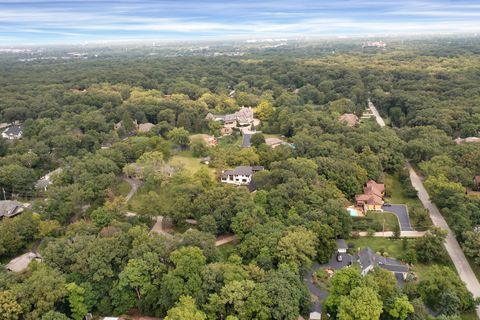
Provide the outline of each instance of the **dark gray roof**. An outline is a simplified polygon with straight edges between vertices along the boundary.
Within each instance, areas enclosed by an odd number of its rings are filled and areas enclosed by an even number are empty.
[[[242,143],[241,147],[249,147],[251,146],[251,142],[250,142],[252,135],[253,134],[244,134],[243,137]]]
[[[19,135],[22,131],[22,127],[18,125],[13,125],[9,127],[3,132],[7,135],[11,135],[14,136]]]
[[[236,114],[228,114],[224,116],[223,119],[223,120],[228,122],[232,121],[236,121],[237,119],[237,118]]]
[[[254,172],[263,171],[264,169],[264,167],[262,166],[252,166],[253,173]]]
[[[337,249],[348,249],[348,246],[345,240],[343,239],[337,239],[336,242],[337,245]]]
[[[384,257],[373,252],[373,250],[367,247],[363,249],[358,253],[358,261],[360,264],[362,270],[364,270],[370,266],[376,267],[377,266],[389,271],[396,273],[405,273],[409,271],[408,265],[402,263],[395,259]]]
[[[378,260],[378,265],[382,268],[392,272],[401,273],[405,273],[409,271],[409,267],[406,265],[394,259],[390,258],[383,257],[379,257]]]
[[[232,170],[227,170],[222,173],[222,176],[235,175],[242,175],[246,176],[254,174],[253,173],[252,167],[248,166],[239,166]]]
[[[360,265],[361,269],[363,270],[369,267],[370,266],[374,266],[375,262],[375,253],[368,247],[363,249],[358,253],[358,258]]]

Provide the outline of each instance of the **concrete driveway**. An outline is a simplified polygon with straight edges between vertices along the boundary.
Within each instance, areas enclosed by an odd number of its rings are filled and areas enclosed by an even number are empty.
[[[337,253],[332,255],[332,256],[329,262],[324,264],[314,263],[311,269],[304,272],[304,282],[307,287],[309,291],[311,296],[315,298],[313,304],[311,311],[314,312],[314,311],[321,312],[322,307],[320,301],[323,301],[328,296],[328,292],[317,287],[313,282],[313,276],[317,270],[322,269],[330,269],[339,270],[351,264],[352,262],[352,257],[348,254],[341,254],[343,258],[341,262],[337,262]]]
[[[413,231],[413,229],[411,226],[409,218],[407,206],[406,205],[398,204],[390,204],[392,205],[382,206],[383,211],[394,213],[397,217],[399,221],[401,231]]]

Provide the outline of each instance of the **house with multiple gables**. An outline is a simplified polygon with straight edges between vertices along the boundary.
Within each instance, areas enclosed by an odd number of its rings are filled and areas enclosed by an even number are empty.
[[[242,127],[251,125],[254,121],[254,116],[253,111],[251,107],[242,107],[240,110],[232,114],[220,115],[215,115],[211,113],[208,113],[205,118],[206,120],[215,121],[223,122],[222,135],[226,135],[231,134],[233,128],[238,127]]]
[[[357,255],[355,256],[354,261],[359,264],[362,276],[366,275],[375,268],[378,267],[386,270],[392,272],[399,281],[406,280],[409,270],[408,265],[402,263],[395,259],[384,257],[376,253],[370,248],[366,247],[359,251]]]
[[[368,211],[383,211],[382,207],[384,203],[385,188],[384,184],[378,183],[372,180],[369,180],[364,187],[364,193],[359,195],[355,196],[356,207],[360,208],[365,213]]]
[[[23,130],[21,126],[17,124],[12,124],[14,125],[9,126],[2,132],[2,136],[4,139],[13,140],[17,140],[22,138]]]
[[[0,219],[5,218],[10,218],[15,216],[23,212],[26,207],[27,209],[27,205],[14,200],[2,200],[4,201],[0,201]]]
[[[264,170],[264,166],[239,166],[232,170],[226,170],[221,173],[220,178],[220,182],[224,183],[236,185],[243,185],[247,186],[251,183],[252,179],[254,173]]]

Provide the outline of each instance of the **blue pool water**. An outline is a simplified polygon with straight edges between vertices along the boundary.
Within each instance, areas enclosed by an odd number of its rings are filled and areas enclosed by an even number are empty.
[[[347,210],[350,214],[350,216],[355,217],[359,216],[358,215],[358,213],[356,209],[352,208],[347,208]]]

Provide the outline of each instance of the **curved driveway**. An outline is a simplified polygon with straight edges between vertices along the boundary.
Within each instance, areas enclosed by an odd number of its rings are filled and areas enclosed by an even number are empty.
[[[402,231],[412,231],[414,230],[411,226],[409,218],[408,210],[406,205],[400,204],[393,204],[386,206],[385,205],[381,208],[386,212],[394,213],[397,217],[399,222],[401,232]]]

